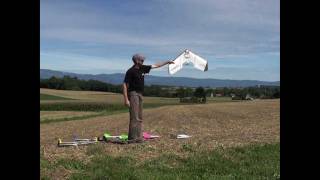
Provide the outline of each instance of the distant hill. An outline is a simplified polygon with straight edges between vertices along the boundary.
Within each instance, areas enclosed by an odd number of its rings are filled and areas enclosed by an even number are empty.
[[[182,77],[163,77],[149,75],[145,77],[145,85],[158,85],[177,86],[196,87],[200,86],[205,87],[247,87],[259,85],[280,86],[280,81],[270,82],[266,81],[248,80],[232,80],[210,79],[202,79]],[[89,74],[81,74],[57,71],[46,69],[40,69],[40,79],[47,79],[53,76],[58,77],[62,77],[67,75],[72,77],[76,77],[79,79],[87,80],[91,79],[113,84],[121,84],[123,81],[125,75],[121,73],[109,74],[99,74],[95,75]]]

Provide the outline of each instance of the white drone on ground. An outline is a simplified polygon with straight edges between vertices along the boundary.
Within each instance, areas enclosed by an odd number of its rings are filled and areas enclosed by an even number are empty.
[[[200,70],[203,71],[207,71],[208,69],[208,64],[207,60],[206,60],[190,51],[190,50],[187,49],[181,53],[177,58],[173,60],[174,62],[174,64],[169,64],[168,69],[170,75],[174,74],[183,68],[183,65],[187,65],[191,63],[193,64],[195,68]]]

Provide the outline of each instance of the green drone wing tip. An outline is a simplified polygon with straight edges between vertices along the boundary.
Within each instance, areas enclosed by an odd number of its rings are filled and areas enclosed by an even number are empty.
[[[128,140],[128,135],[124,134],[123,133],[120,137],[121,140]]]
[[[107,133],[105,133],[104,136],[107,140],[108,137],[109,139],[111,135]]]

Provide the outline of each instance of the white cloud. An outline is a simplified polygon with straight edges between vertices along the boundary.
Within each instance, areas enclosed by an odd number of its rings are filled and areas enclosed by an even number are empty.
[[[149,46],[159,47],[165,51],[169,51],[173,48],[190,47],[198,47],[198,49],[209,51],[215,51],[215,54],[235,54],[252,53],[264,51],[278,51],[279,34],[278,1],[262,2],[264,1],[231,0],[216,0],[214,1],[176,1],[155,1],[150,6],[147,2],[143,8],[140,3],[132,4],[132,9],[137,8],[148,14],[140,14],[128,16],[123,16],[129,9],[119,9],[119,12],[112,12],[112,9],[108,7],[108,3],[102,4],[106,6],[104,10],[85,1],[65,1],[58,3],[53,3],[46,0],[41,7],[41,38],[45,39],[47,38],[82,43],[95,43]],[[269,36],[274,41],[268,41]],[[161,5],[155,9],[155,5]]]
[[[98,57],[82,55],[78,54],[63,53],[55,52],[41,52],[40,55],[40,66],[45,69],[48,65],[51,66],[53,65],[58,68],[79,70],[93,69],[116,70],[123,70],[132,65],[132,62],[123,59],[107,58]]]

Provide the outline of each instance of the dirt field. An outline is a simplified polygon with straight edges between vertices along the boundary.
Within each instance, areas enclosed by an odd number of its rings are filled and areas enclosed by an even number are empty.
[[[144,110],[144,130],[161,136],[161,138],[147,142],[143,144],[133,144],[125,145],[100,143],[98,146],[103,146],[105,152],[113,156],[120,156],[124,154],[137,155],[141,160],[157,156],[163,153],[173,153],[183,156],[188,154],[181,149],[185,144],[196,151],[209,150],[221,146],[227,147],[243,145],[251,143],[258,143],[279,142],[280,136],[280,100],[255,100],[257,101],[235,102],[230,102],[210,104],[192,105],[168,106],[152,109]],[[77,149],[72,147],[64,148],[57,147],[57,139],[71,140],[73,135],[77,135],[78,137],[89,138],[102,135],[106,130],[116,135],[123,133],[127,133],[129,113],[124,113],[108,116],[103,116],[82,120],[44,124],[39,125],[41,129],[40,136],[41,150],[46,158],[53,161],[59,158],[68,157],[89,161],[91,157],[86,154],[87,149],[93,146],[82,146]],[[193,136],[189,139],[171,139],[169,134],[177,134],[184,133]]]

